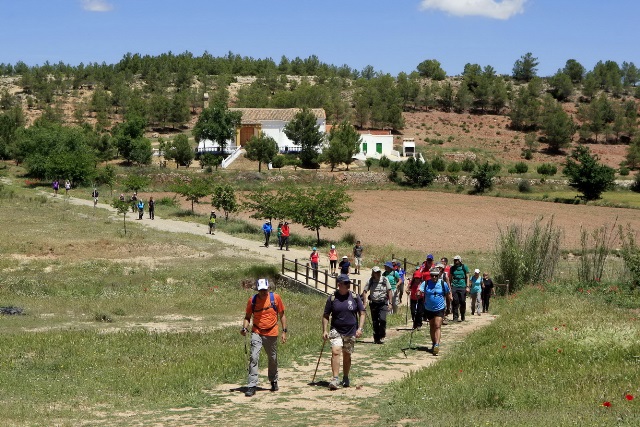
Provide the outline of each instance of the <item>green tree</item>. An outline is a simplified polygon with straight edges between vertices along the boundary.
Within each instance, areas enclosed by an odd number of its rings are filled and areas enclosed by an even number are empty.
[[[285,125],[284,132],[287,137],[297,145],[301,146],[300,158],[304,166],[309,167],[316,167],[318,156],[318,150],[324,139],[323,135],[319,129],[319,125],[315,116],[310,110],[304,108],[296,114],[292,120]]]
[[[591,154],[589,148],[583,145],[578,145],[565,162],[563,174],[569,178],[569,185],[582,194],[581,198],[587,201],[600,199],[602,193],[614,187],[615,173],[613,168],[600,164],[598,156]]]
[[[535,91],[530,82],[528,86],[520,89],[514,100],[509,116],[511,120],[511,126],[513,129],[526,131],[531,130],[535,130],[538,122],[540,111],[540,101]]]
[[[533,57],[532,53],[528,52],[515,62],[514,65],[512,75],[515,80],[528,82],[537,76],[537,66],[539,65],[538,58]]]
[[[328,146],[324,149],[322,154],[320,158],[323,162],[331,166],[331,172],[333,172],[335,167],[340,164],[343,163],[346,158],[347,154],[347,149],[339,140],[330,140]]]
[[[210,194],[211,188],[207,180],[200,178],[195,178],[188,182],[176,181],[171,187],[171,191],[183,196],[186,200],[191,202],[191,212],[194,213],[194,204],[199,202],[199,200]]]
[[[383,171],[391,165],[391,162],[389,158],[384,155],[379,159],[379,165],[383,170]]]
[[[330,148],[332,144],[342,147],[343,148],[336,150],[342,152],[342,159],[337,163],[345,163],[347,166],[347,171],[349,166],[353,161],[353,156],[358,153],[361,140],[361,136],[348,120],[344,120],[337,126],[332,127],[329,134]]]
[[[640,136],[636,136],[631,142],[627,148],[627,152],[625,158],[626,165],[631,169],[637,169],[640,165]],[[638,173],[637,176],[640,176]]]
[[[127,234],[126,223],[126,218],[127,214],[129,211],[130,206],[129,202],[119,200],[118,198],[114,198],[111,204],[112,207],[116,209],[118,214],[122,214],[123,218],[123,222],[124,232],[125,236]]]
[[[583,96],[591,101],[598,92],[599,88],[599,83],[597,78],[593,72],[588,72],[585,77],[583,82],[582,91]]]
[[[195,153],[193,148],[188,139],[187,134],[179,134],[170,142],[166,146],[164,156],[166,160],[175,160],[177,169],[181,165],[182,165],[188,168],[195,158]]]
[[[111,195],[113,195],[113,188],[116,182],[116,168],[112,165],[106,165],[106,166],[98,170],[96,178],[96,183],[99,185],[105,185],[109,187]]]
[[[229,214],[238,211],[240,206],[237,201],[234,188],[228,184],[223,184],[221,185],[216,185],[213,190],[211,201],[212,206],[224,212],[226,222],[228,220]]]
[[[628,63],[629,62],[624,61],[621,66],[622,80],[624,86],[635,86],[640,79],[640,71],[633,62]]]
[[[242,113],[238,111],[229,111],[225,104],[217,103],[203,110],[192,131],[196,142],[207,139],[217,143],[224,153],[226,146],[228,140],[232,140],[235,136],[237,127],[241,124]]]
[[[0,114],[0,159],[8,159],[13,148],[17,142],[18,130],[24,126],[25,120],[21,107],[12,107],[7,111]]]
[[[562,102],[567,100],[573,95],[574,89],[572,81],[570,76],[559,70],[556,74],[549,79],[549,83],[551,87],[551,93],[555,99]]]
[[[451,111],[454,105],[455,99],[455,93],[453,87],[450,82],[445,82],[440,88],[438,100],[438,103],[443,110],[447,112]]]
[[[130,155],[131,161],[135,162],[138,166],[147,165],[151,164],[152,160],[153,152],[151,141],[147,138],[138,138],[132,141],[132,149]]]
[[[490,165],[487,161],[478,165],[477,169],[473,172],[472,177],[475,181],[474,185],[474,189],[476,193],[482,193],[492,188],[493,183],[492,181],[497,173],[496,165]]]
[[[302,189],[292,194],[287,201],[288,205],[288,212],[293,221],[300,224],[307,229],[316,232],[318,246],[320,243],[320,229],[325,228],[332,229],[340,225],[340,223],[348,219],[348,213],[352,212],[348,204],[353,200],[347,193],[346,188],[333,186],[321,186]]]
[[[431,185],[435,179],[436,175],[430,163],[426,161],[419,160],[413,157],[409,157],[402,168],[406,182],[410,185],[420,187],[425,187]]]
[[[417,69],[420,76],[433,79],[433,80],[440,81],[445,79],[446,75],[445,71],[441,67],[440,62],[434,59],[428,59],[418,64]]]
[[[145,188],[150,184],[150,180],[148,177],[138,174],[131,174],[126,177],[122,183],[122,185],[125,191],[131,191],[138,192]]]
[[[287,206],[285,202],[293,191],[289,188],[279,188],[277,192],[272,191],[266,187],[261,187],[245,195],[246,200],[242,206],[242,210],[253,212],[250,217],[261,220],[265,219],[270,221],[274,219],[284,219],[288,218],[287,213]]]
[[[216,155],[212,153],[204,153],[200,155],[200,159],[199,160],[202,167],[215,167],[216,170],[223,160],[222,156]]]
[[[134,140],[138,140],[144,137],[144,133],[146,126],[146,121],[140,117],[130,117],[130,118],[121,123],[118,124],[113,128],[112,133],[117,148],[120,156],[124,158],[128,162],[132,162],[132,153],[134,145]]]
[[[278,146],[276,141],[271,137],[261,132],[259,136],[252,136],[250,140],[245,144],[246,156],[249,160],[258,161],[259,167],[259,172],[261,172],[261,167],[262,163],[266,164],[271,163],[274,158],[278,153]]]
[[[299,159],[296,157],[289,159],[288,160],[286,156],[278,154],[273,158],[272,163],[272,167],[279,169],[279,170],[287,164],[290,164],[294,166],[294,171],[298,167],[299,167],[301,163]]]
[[[561,105],[550,96],[548,95],[544,98],[541,119],[541,127],[546,139],[550,151],[554,152],[558,152],[563,148],[568,147],[576,130],[576,126],[572,119],[564,110]]]
[[[581,83],[584,77],[586,71],[584,67],[579,62],[574,59],[569,59],[566,63],[564,68],[561,70],[564,74],[568,75],[573,83]]]

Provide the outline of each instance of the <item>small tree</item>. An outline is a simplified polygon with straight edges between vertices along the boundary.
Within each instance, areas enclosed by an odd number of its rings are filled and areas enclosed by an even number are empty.
[[[107,165],[103,168],[99,169],[96,177],[96,181],[98,185],[107,185],[110,189],[111,196],[113,193],[113,188],[116,181],[116,173],[114,165]]]
[[[189,142],[187,135],[183,134],[178,134],[171,142],[166,145],[165,150],[166,150],[164,155],[166,160],[175,160],[177,169],[180,164],[188,168],[194,159],[195,155],[193,148]]]
[[[206,196],[210,193],[210,185],[205,179],[195,178],[188,183],[178,181],[171,186],[171,191],[172,191],[184,197],[191,202],[191,212],[194,213],[194,204],[199,202],[200,199]]]
[[[127,191],[132,191],[137,192],[146,187],[150,183],[150,179],[144,176],[136,174],[132,174],[127,176],[122,184],[126,192]]]
[[[267,164],[272,162],[274,158],[278,153],[278,149],[277,142],[271,137],[261,132],[259,136],[252,136],[245,146],[246,154],[245,156],[250,160],[254,161],[258,161],[259,168],[259,172],[261,172],[261,166],[263,162]]]
[[[238,211],[239,207],[236,197],[234,188],[228,184],[224,184],[222,185],[218,185],[214,187],[211,202],[212,206],[223,211],[225,216],[225,221],[228,221],[229,214]]]
[[[280,155],[282,156],[277,156],[283,159],[284,159],[284,163],[279,167],[281,167],[285,165],[289,165],[294,167],[294,171],[297,171],[297,168],[301,166],[302,162],[301,161],[298,157],[287,157]],[[276,167],[275,164],[274,167]]]
[[[273,159],[271,163],[273,168],[276,168],[280,170],[281,168],[285,166],[288,162],[287,158],[283,155],[276,155]],[[295,158],[293,159],[297,160],[299,162],[299,159]],[[299,166],[299,163],[294,167]]]
[[[534,78],[537,74],[537,67],[539,63],[537,58],[533,57],[532,53],[529,52],[524,55],[518,60],[514,63],[513,70],[513,78],[516,80],[528,82]]]
[[[379,160],[379,165],[383,170],[383,171],[390,166],[391,162],[390,159],[383,155]]]
[[[368,157],[365,161],[365,166],[367,167],[367,171],[370,171],[370,167],[372,166],[374,162],[373,159],[369,158]]]
[[[425,187],[431,184],[435,179],[435,174],[429,162],[417,160],[411,156],[403,165],[403,170],[405,179],[410,185],[415,186]]]
[[[420,76],[433,79],[438,81],[446,79],[446,73],[441,67],[440,62],[434,59],[429,59],[424,61],[417,65],[417,69]]]
[[[297,145],[302,146],[300,157],[302,164],[308,167],[313,167],[317,166],[318,150],[323,141],[323,136],[319,129],[316,117],[311,111],[306,108],[296,114],[293,119],[284,127],[284,132],[287,137]]]
[[[203,110],[193,130],[193,134],[195,138],[196,142],[205,139],[211,140],[217,142],[222,151],[224,152],[228,140],[234,138],[236,129],[241,123],[242,113],[235,111],[229,111],[225,104],[219,102]]]
[[[116,209],[118,214],[122,214],[123,216],[123,222],[124,230],[125,236],[127,232],[126,227],[126,216],[129,210],[130,205],[127,201],[122,201],[116,198],[114,198],[112,202],[111,206]]]
[[[223,160],[221,156],[218,156],[212,153],[202,153],[199,160],[202,168],[209,167],[215,167],[217,171],[217,167],[221,164],[222,160]]]
[[[472,175],[472,177],[475,181],[474,188],[476,193],[482,193],[490,189],[493,185],[492,180],[497,173],[495,165],[491,165],[487,162],[483,162],[485,163],[480,164],[476,170]]]
[[[277,193],[268,190],[265,186],[245,195],[246,201],[242,206],[242,210],[254,212],[250,216],[256,219],[266,219],[270,221],[274,219],[283,219],[287,218],[287,209],[285,201],[289,198],[290,190],[285,188],[279,189]]]
[[[603,192],[613,188],[615,180],[615,172],[613,168],[603,165],[598,162],[599,158],[597,155],[591,155],[589,148],[583,145],[579,145],[566,160],[563,174],[569,178],[569,185],[577,190],[582,194],[581,198],[587,201],[600,199]]]

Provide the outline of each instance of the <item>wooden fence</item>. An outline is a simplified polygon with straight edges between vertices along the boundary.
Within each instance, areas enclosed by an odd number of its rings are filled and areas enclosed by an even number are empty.
[[[316,289],[326,294],[332,294],[337,288],[336,277],[329,274],[327,270],[314,270],[308,261],[302,262],[297,259],[288,259],[282,254],[281,273],[309,287]],[[363,287],[360,279],[351,279],[351,290],[358,294],[362,293]]]

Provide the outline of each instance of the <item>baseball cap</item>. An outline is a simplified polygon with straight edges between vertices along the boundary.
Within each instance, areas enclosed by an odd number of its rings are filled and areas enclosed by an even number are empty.
[[[269,284],[268,279],[258,279],[256,283],[257,287],[257,290],[265,290],[269,288]]]
[[[318,249],[315,247],[312,248],[313,252],[314,251]]]
[[[344,274],[339,274],[337,278],[337,282],[345,282],[349,284],[350,284],[350,279],[348,275]]]
[[[389,268],[393,268],[393,266],[392,262],[388,261],[386,262],[385,262],[384,266]]]
[[[440,273],[439,269],[437,268],[432,268],[430,271],[430,275],[439,275]]]
[[[269,224],[271,222],[269,221],[265,221],[265,224]]]
[[[348,259],[348,255],[347,257],[346,255],[341,258],[343,259]]]
[[[475,268],[474,273],[480,273],[480,269],[476,269]]]
[[[335,245],[331,245],[331,249],[335,249]]]
[[[460,255],[457,255],[452,259],[456,260],[460,260],[461,262],[461,258]]]
[[[376,266],[375,265],[372,269],[372,272],[379,272],[381,271],[380,267]]]
[[[428,254],[426,258],[426,259],[430,259],[433,260],[434,258],[435,257],[431,254]]]
[[[445,266],[441,263],[438,263],[435,267],[439,269],[443,269],[444,267]]]

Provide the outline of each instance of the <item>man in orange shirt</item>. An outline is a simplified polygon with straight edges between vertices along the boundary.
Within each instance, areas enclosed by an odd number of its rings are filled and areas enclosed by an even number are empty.
[[[248,385],[245,396],[249,397],[254,396],[258,382],[258,364],[260,349],[264,346],[268,359],[268,377],[271,384],[270,391],[278,391],[278,378],[277,351],[279,330],[278,325],[278,318],[280,318],[282,329],[282,335],[281,340],[283,344],[286,342],[287,324],[285,313],[285,307],[279,295],[269,291],[269,283],[267,279],[258,279],[257,284],[258,293],[248,300],[241,335],[246,336],[253,316],[253,323],[251,331],[251,346]]]

